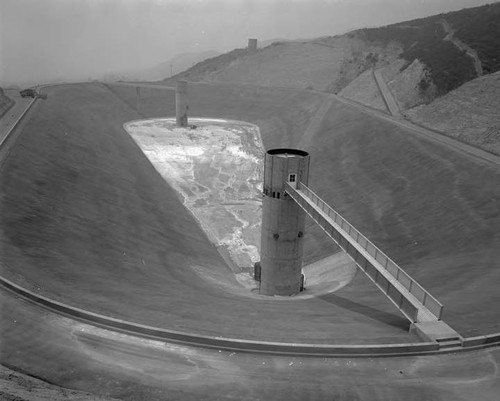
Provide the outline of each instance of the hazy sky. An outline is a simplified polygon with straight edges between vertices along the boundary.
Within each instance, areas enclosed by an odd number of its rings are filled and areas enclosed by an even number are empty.
[[[492,0],[0,0],[0,86],[21,82],[45,82],[58,78],[77,80],[99,77],[106,73],[152,67],[171,58],[179,53],[212,50],[226,51],[246,46],[248,38],[254,37],[263,40],[277,38],[305,38],[338,34],[354,28],[382,25],[420,17],[495,2]]]

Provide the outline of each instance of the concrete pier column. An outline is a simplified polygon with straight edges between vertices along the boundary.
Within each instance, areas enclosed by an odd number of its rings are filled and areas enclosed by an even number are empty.
[[[300,291],[304,233],[305,225],[305,213],[290,197],[285,194],[285,183],[288,182],[292,185],[297,185],[301,182],[308,185],[309,161],[309,156],[307,152],[295,149],[271,149],[265,155],[263,191],[261,241],[261,275],[260,294],[267,295],[291,295],[296,294]]]
[[[175,100],[176,98],[176,124],[181,127],[188,127],[188,117],[187,113],[189,106],[188,107],[187,88],[187,81],[182,80],[177,82]]]

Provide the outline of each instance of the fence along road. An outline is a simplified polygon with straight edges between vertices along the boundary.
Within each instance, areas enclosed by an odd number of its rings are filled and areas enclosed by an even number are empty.
[[[428,323],[441,321],[443,305],[355,228],[303,183],[299,183],[297,188],[287,182],[286,192],[340,247],[345,252],[351,257],[356,264],[385,295],[389,298],[405,317],[413,324],[424,326]],[[440,332],[446,333],[446,338],[460,338],[458,334],[443,322],[439,322]]]

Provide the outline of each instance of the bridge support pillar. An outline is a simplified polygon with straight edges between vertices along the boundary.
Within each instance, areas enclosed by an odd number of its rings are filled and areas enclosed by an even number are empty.
[[[301,181],[307,185],[309,169],[309,156],[307,152],[295,149],[272,149],[267,152],[265,157],[262,212],[261,253],[261,273],[260,294],[267,295],[292,295],[300,292],[305,221],[305,213],[295,201],[285,194],[285,183],[298,186]]]
[[[176,122],[177,126],[184,127],[188,127],[188,119],[187,112],[188,108],[187,89],[187,81],[182,80],[177,82],[175,100],[176,98]]]

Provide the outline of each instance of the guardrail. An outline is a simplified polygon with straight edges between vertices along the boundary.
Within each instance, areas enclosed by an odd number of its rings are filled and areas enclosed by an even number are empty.
[[[374,259],[400,284],[423,305],[439,320],[441,319],[443,310],[443,305],[411,277],[384,253],[379,249],[344,218],[333,209],[309,188],[301,182],[298,187],[301,192],[314,204],[319,208]]]

